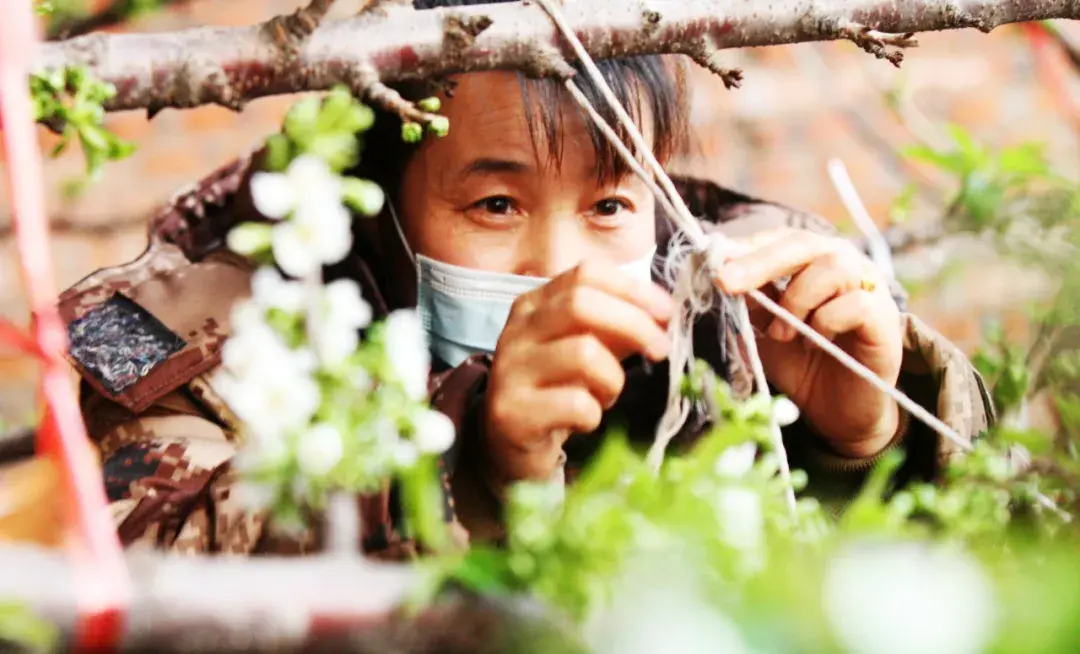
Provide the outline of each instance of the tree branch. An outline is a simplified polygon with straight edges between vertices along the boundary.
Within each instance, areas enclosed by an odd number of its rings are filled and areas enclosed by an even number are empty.
[[[237,108],[246,101],[263,96],[328,89],[344,80],[370,84],[373,72],[381,83],[439,77],[461,72],[513,68],[539,75],[558,75],[571,52],[540,8],[526,2],[417,11],[396,4],[350,19],[321,24],[291,56],[265,35],[265,24],[244,28],[203,27],[169,34],[93,34],[43,47],[34,70],[85,64],[96,76],[114,84],[119,92],[106,105],[107,110],[182,108],[211,103]],[[973,27],[986,31],[1005,23],[1055,18],[1080,18],[1080,0],[956,0],[946,3],[935,0],[823,0],[810,4],[802,0],[775,0],[769,4],[734,0],[652,0],[648,12],[635,3],[606,0],[601,11],[596,2],[567,4],[567,19],[594,59],[635,54],[682,53],[709,62],[714,50],[851,38],[868,50],[906,45],[909,33]],[[456,22],[488,26],[465,40],[452,27],[451,16]]]

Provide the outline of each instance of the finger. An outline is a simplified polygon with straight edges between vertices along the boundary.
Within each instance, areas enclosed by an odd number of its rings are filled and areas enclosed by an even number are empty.
[[[589,286],[575,286],[567,289],[533,314],[529,320],[533,338],[540,342],[547,342],[575,334],[591,333],[595,335],[620,358],[635,352],[639,353],[654,361],[665,359],[671,346],[666,330],[654,317],[636,305]]]
[[[842,334],[854,332],[863,340],[870,344],[884,344],[890,339],[885,327],[890,323],[890,319],[885,317],[883,313],[892,313],[875,293],[862,290],[856,290],[842,295],[822,305],[814,313],[809,326],[831,340]]]
[[[750,252],[732,259],[720,267],[716,274],[716,279],[724,291],[730,294],[741,294],[759,288],[772,281],[794,274],[816,259],[835,250],[845,242],[841,239],[826,237],[804,230],[793,230],[781,237],[766,243]]]
[[[839,249],[816,259],[800,272],[793,277],[780,299],[779,304],[800,320],[805,321],[809,314],[827,301],[858,288],[863,275],[863,263],[856,253]],[[797,333],[785,322],[776,317],[772,322],[768,330],[769,336],[780,341],[791,341]]]
[[[619,360],[595,335],[587,334],[562,339],[546,344],[537,350],[537,363],[534,372],[537,385],[543,387],[563,386],[570,384],[584,385],[605,409],[609,408],[622,392],[625,381],[625,373]]]
[[[539,303],[557,297],[574,288],[583,287],[593,288],[641,308],[656,321],[666,323],[673,316],[675,308],[674,302],[670,294],[656,283],[631,277],[624,271],[613,265],[601,262],[584,262],[569,271],[560,275],[544,286],[537,290]]]
[[[498,400],[490,408],[490,416],[494,424],[512,426],[514,432],[523,436],[526,443],[538,443],[546,441],[551,435],[560,431],[575,433],[590,433],[599,427],[603,414],[603,408],[586,387],[578,385],[566,385],[539,389],[532,387],[517,393],[500,394]]]

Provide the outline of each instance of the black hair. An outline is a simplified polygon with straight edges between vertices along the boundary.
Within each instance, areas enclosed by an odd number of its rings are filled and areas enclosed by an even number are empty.
[[[687,134],[687,97],[682,61],[654,55],[643,55],[601,60],[595,63],[622,106],[639,126],[644,113],[651,117],[654,155],[664,164],[684,148]],[[534,143],[545,142],[551,162],[561,164],[562,148],[561,110],[571,97],[558,80],[531,78],[518,71],[528,127]],[[415,148],[402,143],[399,119],[379,110],[375,126],[365,135],[365,155],[357,174],[377,182],[395,199],[398,194],[402,171]],[[599,182],[619,179],[630,172],[625,163],[592,121],[585,120],[597,157]],[[598,112],[621,136],[625,136],[614,113],[604,102],[599,90],[578,62],[571,62],[576,74],[575,81]],[[507,2],[513,0],[412,0],[416,10]],[[432,93],[432,83],[396,85],[395,89],[408,99],[417,100]]]

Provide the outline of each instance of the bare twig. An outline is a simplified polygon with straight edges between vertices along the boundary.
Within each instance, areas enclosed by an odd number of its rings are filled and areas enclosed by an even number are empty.
[[[350,19],[324,23],[299,45],[293,57],[281,51],[260,26],[234,28],[204,27],[167,34],[93,34],[43,47],[36,61],[35,70],[83,64],[98,77],[114,84],[118,93],[105,105],[110,110],[197,106],[214,102],[236,107],[255,97],[326,89],[368,67],[382,83],[443,77],[460,72],[511,68],[558,76],[565,71],[559,65],[570,52],[533,3],[505,3],[418,11],[394,5]],[[1053,0],[956,0],[945,4],[935,0],[818,0],[808,11],[806,0],[776,0],[767,4],[733,0],[650,0],[651,15],[644,21],[639,4],[617,0],[566,4],[567,20],[592,57],[598,59],[635,54],[684,53],[688,44],[707,42],[717,49],[852,38],[868,44],[896,45],[904,40],[890,35],[969,27],[988,29],[1004,23],[1053,18],[1080,18],[1080,4]],[[452,14],[465,23],[479,20],[490,25],[465,43],[446,24]]]
[[[726,89],[740,88],[743,80],[743,70],[735,68],[729,68],[723,65],[720,55],[720,49],[715,46],[710,39],[706,38],[687,45],[683,53],[689,56],[697,63],[720,77]]]
[[[328,12],[335,0],[310,0],[309,4],[296,10],[291,14],[275,17],[265,23],[264,28],[267,34],[281,47],[294,50],[308,37],[314,32]],[[371,4],[367,2],[365,7]]]
[[[913,33],[899,34],[891,34],[872,29],[865,25],[846,20],[840,20],[837,28],[840,35],[853,42],[865,51],[881,59],[885,59],[898,68],[902,62],[904,55],[900,48],[906,48],[918,46]],[[893,46],[896,50],[888,50],[886,46]]]
[[[838,158],[831,158],[828,163],[828,170],[830,178],[853,222],[866,239],[871,258],[888,279],[895,279],[895,275],[890,247],[862,202],[842,160]]]

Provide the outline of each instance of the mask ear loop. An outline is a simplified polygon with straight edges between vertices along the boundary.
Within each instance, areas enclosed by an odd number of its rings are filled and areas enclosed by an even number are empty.
[[[395,209],[392,201],[388,198],[386,202],[392,221],[403,246],[412,263],[416,266],[417,262],[416,257],[406,238],[402,226]]]

